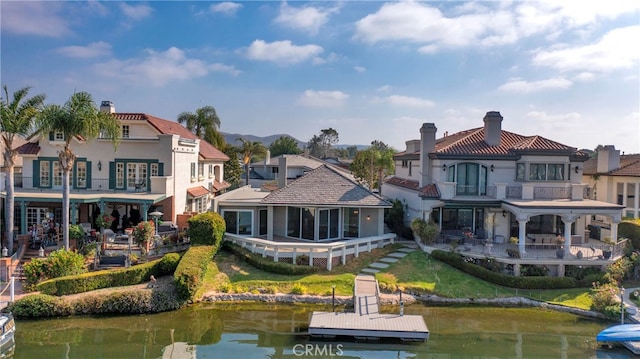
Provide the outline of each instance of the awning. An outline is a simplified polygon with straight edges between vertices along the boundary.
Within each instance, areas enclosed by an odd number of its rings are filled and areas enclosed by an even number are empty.
[[[214,180],[212,184],[213,189],[216,193],[217,192],[223,189],[230,187],[230,184],[225,181],[221,182]]]
[[[202,186],[198,186],[196,187],[188,188],[187,190],[187,194],[192,197],[195,198],[204,196],[210,193],[210,191],[206,188]]]

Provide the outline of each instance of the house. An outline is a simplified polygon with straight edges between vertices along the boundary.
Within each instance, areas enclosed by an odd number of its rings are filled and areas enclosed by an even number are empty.
[[[325,265],[330,269],[334,262],[344,263],[361,251],[366,251],[393,242],[395,234],[385,233],[384,220],[384,209],[392,207],[388,201],[358,184],[349,173],[340,168],[325,164],[309,171],[291,182],[288,175],[288,155],[280,158],[278,172],[278,189],[271,191],[246,186],[226,193],[214,198],[214,209],[224,217],[227,226],[225,239],[240,244],[253,251],[276,261],[295,262],[297,256],[306,255],[309,259],[309,265]]]
[[[22,173],[23,163],[22,158],[18,155],[14,168],[14,179],[15,183],[20,184],[22,180]],[[4,156],[0,156],[0,191],[4,191],[5,182],[5,178],[4,178],[6,174],[5,169],[5,161]],[[22,136],[15,135],[14,137],[13,144],[14,148],[17,148],[27,142]],[[4,131],[0,135],[4,136]]]
[[[272,182],[277,180],[281,161],[285,160],[287,164],[287,180],[292,180],[300,177],[312,170],[322,166],[325,162],[319,159],[310,156],[306,154],[302,154],[298,155],[294,154],[285,154],[273,157],[270,156],[270,151],[267,150],[265,160],[252,163],[251,168],[253,172],[266,182]]]
[[[112,229],[118,230],[150,218],[149,213],[160,211],[163,215],[159,219],[180,224],[181,215],[208,211],[211,207],[211,199],[229,186],[224,180],[224,162],[230,158],[207,142],[200,139],[180,124],[143,113],[116,113],[112,101],[102,101],[101,110],[111,113],[120,121],[121,131],[120,143],[116,150],[110,140],[101,138],[88,142],[81,138],[72,138],[71,147],[77,158],[70,179],[71,223],[87,223],[96,229],[95,220],[99,213],[108,213],[118,218]],[[18,150],[24,164],[22,184],[15,189],[15,224],[21,233],[26,233],[29,226],[40,224],[47,219],[62,220],[61,192],[62,174],[58,162],[58,152],[64,144],[65,133],[52,133],[31,136]]]
[[[439,224],[442,234],[460,235],[464,233],[480,240],[489,240],[493,245],[506,243],[514,237],[520,254],[524,259],[528,250],[535,254],[537,246],[555,244],[560,233],[565,258],[586,256],[584,251],[571,247],[588,241],[587,219],[594,215],[608,218],[611,223],[612,238],[617,238],[617,225],[620,221],[623,207],[617,204],[593,200],[587,197],[587,186],[583,181],[583,172],[588,155],[574,148],[537,135],[525,136],[502,129],[503,118],[498,111],[486,112],[483,126],[438,137],[435,123],[424,123],[420,130],[420,139],[406,141],[406,150],[395,155],[396,172],[382,185],[382,194],[387,198],[401,200],[404,204],[408,222],[417,217]]]
[[[623,209],[623,217],[632,218],[640,218],[640,154],[621,155],[614,145],[607,145],[597,150],[596,156],[588,159],[584,164],[583,181],[589,185],[591,199],[621,205]],[[590,219],[592,231],[599,231],[601,236],[610,236],[610,224],[605,217],[594,216]]]

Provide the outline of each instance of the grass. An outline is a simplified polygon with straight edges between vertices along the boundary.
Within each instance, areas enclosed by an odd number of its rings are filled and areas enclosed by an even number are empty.
[[[590,288],[578,288],[563,290],[518,290],[493,284],[471,276],[432,258],[416,250],[375,275],[383,291],[391,292],[401,288],[405,291],[416,293],[429,293],[452,298],[501,298],[515,296],[521,296],[550,303],[585,309],[589,309],[591,305]],[[399,248],[396,244],[380,249],[376,249],[369,253],[363,253],[346,264],[335,267],[331,272],[325,271],[316,274],[295,276],[278,274],[262,271],[247,264],[228,251],[221,250],[209,265],[200,294],[210,291],[234,293],[286,293],[320,295],[332,295],[332,285],[336,285],[336,295],[351,296],[355,274],[365,267]]]

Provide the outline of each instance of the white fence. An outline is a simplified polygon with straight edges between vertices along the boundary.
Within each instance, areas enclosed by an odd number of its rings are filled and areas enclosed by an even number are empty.
[[[393,232],[379,236],[375,236],[327,243],[309,243],[300,241],[296,242],[280,242],[242,236],[226,233],[224,239],[247,249],[253,253],[262,255],[264,258],[271,257],[276,262],[282,261],[296,263],[296,258],[303,255],[308,256],[310,266],[314,266],[314,262],[324,262],[326,259],[326,268],[331,271],[334,258],[339,258],[341,264],[345,264],[348,256],[352,255],[357,258],[361,252],[368,252],[376,248],[381,248],[389,244],[393,244],[396,236]]]

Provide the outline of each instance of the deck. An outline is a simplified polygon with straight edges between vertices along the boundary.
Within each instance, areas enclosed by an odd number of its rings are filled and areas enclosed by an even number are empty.
[[[345,336],[367,340],[378,340],[382,338],[389,338],[414,341],[426,341],[429,336],[429,331],[422,316],[418,315],[386,314],[379,314],[379,288],[377,282],[373,276],[365,275],[358,275],[355,280],[354,291],[354,306],[355,312],[351,313],[323,312],[313,312],[309,326],[309,335],[316,337],[328,337]]]

